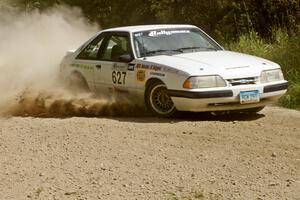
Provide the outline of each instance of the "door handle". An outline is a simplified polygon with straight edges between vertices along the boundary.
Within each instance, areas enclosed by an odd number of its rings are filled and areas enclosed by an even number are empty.
[[[98,69],[101,69],[103,67],[100,65],[96,65],[97,70]]]

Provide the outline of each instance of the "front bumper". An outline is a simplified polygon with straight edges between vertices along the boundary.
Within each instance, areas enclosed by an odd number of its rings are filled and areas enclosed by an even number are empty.
[[[264,88],[264,93],[269,93],[283,90],[287,90],[288,88],[288,82],[283,83],[279,84],[278,84],[266,86]]]
[[[265,106],[272,103],[276,102],[286,91],[288,87],[288,82],[284,81],[276,84],[254,85],[243,85],[227,88],[223,90],[197,91],[188,91],[168,90],[168,93],[171,97],[178,111],[191,111],[195,112],[214,111],[234,110]],[[258,90],[260,94],[260,102],[256,103],[246,104],[240,104],[240,93],[243,91],[252,91],[254,90]]]
[[[171,97],[179,97],[193,99],[202,99],[209,98],[232,97],[233,95],[233,91],[231,90],[226,90],[214,91],[196,92],[183,91],[173,90],[169,90],[168,93]]]

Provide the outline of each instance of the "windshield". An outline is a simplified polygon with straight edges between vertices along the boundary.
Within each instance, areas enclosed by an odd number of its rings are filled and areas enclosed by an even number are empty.
[[[134,43],[137,57],[142,57],[160,55],[168,55],[191,52],[204,51],[213,51],[222,50],[220,46],[198,29],[194,28],[187,28],[185,29],[164,29],[139,32],[133,34],[134,38]]]

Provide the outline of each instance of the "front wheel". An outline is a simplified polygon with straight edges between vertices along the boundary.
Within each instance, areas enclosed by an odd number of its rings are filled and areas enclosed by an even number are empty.
[[[153,81],[146,89],[145,98],[145,102],[148,109],[157,116],[162,117],[169,117],[173,116],[176,112],[176,109],[174,104],[171,98],[168,94],[167,92],[167,88],[162,82],[158,81]]]

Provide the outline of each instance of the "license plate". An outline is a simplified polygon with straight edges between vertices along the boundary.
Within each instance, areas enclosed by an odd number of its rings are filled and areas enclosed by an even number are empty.
[[[240,93],[240,103],[243,104],[247,104],[256,103],[260,102],[260,98],[259,91],[257,90],[253,91],[245,91]]]

